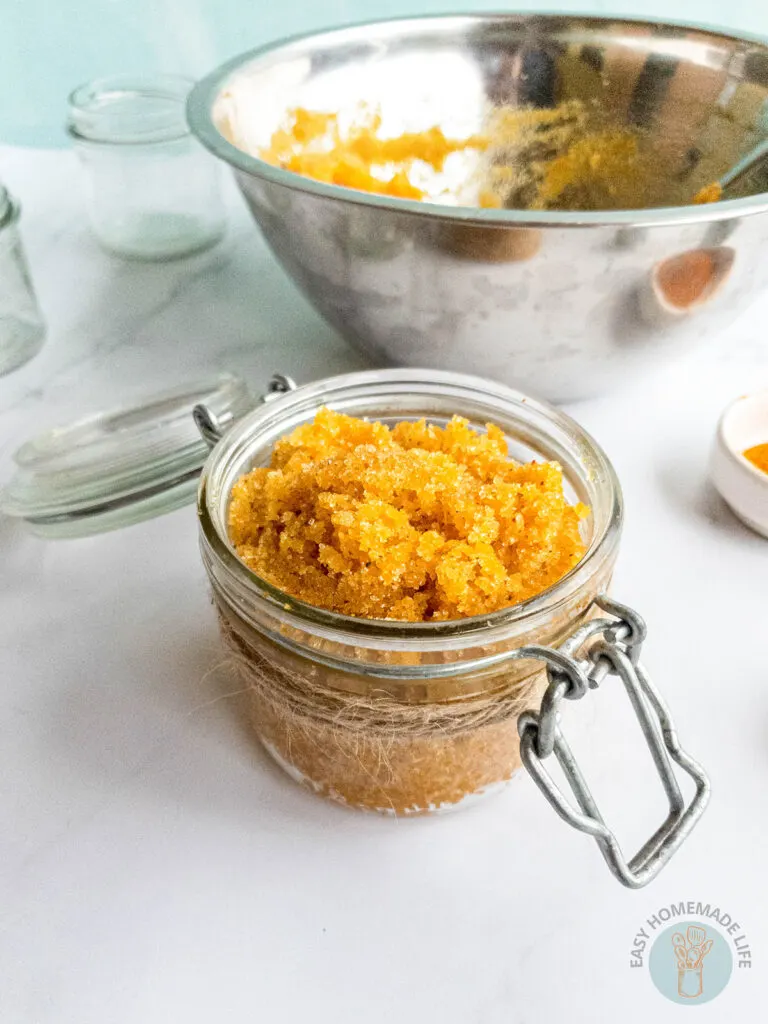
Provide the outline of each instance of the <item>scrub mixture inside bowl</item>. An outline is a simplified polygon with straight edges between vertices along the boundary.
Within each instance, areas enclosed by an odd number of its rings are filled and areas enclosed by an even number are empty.
[[[303,40],[291,41],[273,54],[238,67],[218,95],[213,113],[219,133],[233,146],[272,165],[324,183],[398,198],[469,207],[530,210],[589,211],[644,209],[716,201],[721,197],[714,182],[765,135],[763,50],[722,37],[722,48],[708,47],[703,32],[680,27],[674,39],[665,25],[561,17],[492,19],[447,19],[382,24],[380,41],[363,42],[363,28],[330,32],[309,49]]]
[[[635,209],[679,201],[668,181],[659,175],[659,165],[652,139],[639,129],[611,125],[597,105],[571,99],[551,108],[489,107],[480,131],[461,137],[448,136],[439,124],[395,134],[387,130],[381,112],[361,107],[337,112],[292,108],[266,145],[251,153],[272,164],[323,182],[395,197],[486,208],[601,210],[606,209]],[[235,91],[225,95],[233,107],[224,131],[231,143],[250,152],[239,128],[238,100]]]
[[[721,197],[712,185],[760,142],[766,135],[766,46],[761,42],[662,23],[576,16],[511,14],[412,19],[355,26],[288,41],[236,59],[221,73],[211,115],[220,137],[249,157],[322,183],[397,198],[447,205],[521,210],[582,211],[640,210],[715,201]],[[729,188],[729,198],[761,192],[767,185],[762,169],[736,190]]]
[[[283,127],[274,133],[269,147],[258,155],[271,163],[331,183],[405,198],[446,200],[489,208],[570,209],[629,208],[651,204],[659,184],[653,172],[652,149],[637,130],[599,127],[600,116],[578,101],[567,101],[552,109],[498,107],[489,112],[482,131],[462,139],[447,138],[438,124],[423,131],[384,136],[379,115],[361,113],[343,130],[336,114],[313,113],[300,108],[290,112]]]

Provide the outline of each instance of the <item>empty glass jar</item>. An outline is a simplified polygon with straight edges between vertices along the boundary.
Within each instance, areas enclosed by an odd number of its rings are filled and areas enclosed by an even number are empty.
[[[92,228],[105,249],[134,259],[170,259],[208,248],[222,237],[226,225],[220,187],[220,171],[215,160],[192,137],[186,123],[185,104],[192,82],[178,76],[157,75],[137,77],[122,76],[99,79],[78,88],[70,95],[67,128],[87,172],[88,206]]]
[[[21,207],[0,184],[0,375],[8,373],[31,359],[41,348],[45,333],[45,327],[37,302],[27,267],[18,228]]]

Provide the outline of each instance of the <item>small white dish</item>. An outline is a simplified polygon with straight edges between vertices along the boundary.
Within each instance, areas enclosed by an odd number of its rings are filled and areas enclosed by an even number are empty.
[[[720,419],[710,457],[710,474],[714,485],[735,514],[748,526],[763,536],[768,538],[768,473],[759,469],[743,456],[743,452],[751,447],[768,442],[768,390],[738,398],[727,407]]]

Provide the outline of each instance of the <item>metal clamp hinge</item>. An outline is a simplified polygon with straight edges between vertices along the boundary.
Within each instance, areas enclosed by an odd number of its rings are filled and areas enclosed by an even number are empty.
[[[232,425],[232,416],[230,415],[226,418],[216,415],[205,404],[197,404],[193,410],[193,417],[198,430],[206,444],[211,449],[220,441],[226,431]],[[265,394],[261,396],[261,403],[267,403],[298,388],[295,382],[290,376],[277,373],[271,377]]]
[[[682,749],[669,710],[639,661],[640,649],[646,633],[645,625],[638,613],[602,595],[595,603],[613,617],[595,619],[583,626],[557,649],[533,646],[521,649],[519,654],[546,662],[548,683],[539,712],[529,711],[521,715],[518,723],[522,761],[532,778],[561,818],[575,828],[594,837],[613,874],[626,886],[639,889],[653,879],[683,842],[705,810],[710,794],[710,783],[701,766]],[[558,708],[562,699],[579,699],[590,689],[597,688],[609,675],[616,675],[623,683],[650,750],[670,805],[667,818],[632,859],[627,862],[612,831],[606,826],[577,763],[559,727]],[[581,810],[575,809],[555,783],[542,762],[554,752]],[[672,766],[672,761],[694,780],[697,791],[687,808]]]

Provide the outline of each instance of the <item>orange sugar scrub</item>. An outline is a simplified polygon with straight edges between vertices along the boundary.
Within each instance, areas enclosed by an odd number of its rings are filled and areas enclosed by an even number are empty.
[[[232,489],[228,520],[230,539],[242,561],[259,576],[298,599],[335,612],[358,617],[410,621],[435,621],[487,614],[521,602],[551,587],[579,562],[586,550],[578,527],[588,508],[567,502],[560,465],[548,462],[520,464],[509,458],[504,432],[490,423],[482,434],[456,416],[444,428],[425,422],[398,422],[394,427],[355,418],[323,408],[312,422],[301,426],[275,443],[269,467],[257,468],[241,477]]]
[[[759,470],[768,474],[768,441],[751,447],[745,450],[743,454],[746,459]]]

